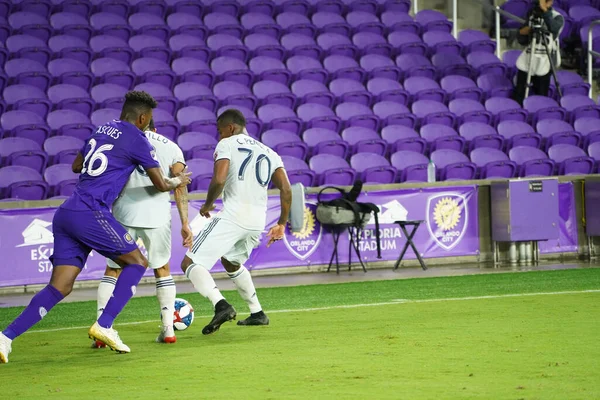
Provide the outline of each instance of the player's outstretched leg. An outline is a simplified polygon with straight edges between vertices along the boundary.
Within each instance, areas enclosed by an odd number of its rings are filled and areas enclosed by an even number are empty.
[[[211,334],[217,331],[223,323],[230,321],[235,319],[237,314],[234,308],[227,302],[218,289],[215,282],[210,273],[207,269],[200,265],[194,263],[187,255],[182,262],[182,269],[193,284],[197,291],[212,302],[215,310],[215,315],[208,325],[203,328],[202,333],[205,335]]]
[[[251,315],[244,320],[237,321],[237,325],[244,326],[254,326],[269,325],[269,319],[262,309],[262,308],[258,299],[251,275],[244,265],[237,266],[224,258],[220,259],[225,268],[230,278],[235,285],[241,297],[245,300],[249,307]]]
[[[176,285],[170,273],[169,265],[168,263],[160,268],[153,270],[156,278],[156,288],[157,298],[159,302],[162,324],[163,325],[160,333],[155,342],[164,343],[176,343],[176,338],[173,326],[174,307],[176,295]]]
[[[104,274],[98,287],[97,296],[97,318],[99,318],[111,297],[114,291],[115,286],[120,270],[107,266]],[[105,348],[106,346],[103,342],[94,340],[92,340],[92,348]]]
[[[58,303],[71,292],[75,280],[81,269],[75,266],[67,265],[54,266],[51,279],[49,284],[32,298],[28,306],[23,311],[0,335],[0,363],[7,363],[11,348],[12,341],[36,324]]]

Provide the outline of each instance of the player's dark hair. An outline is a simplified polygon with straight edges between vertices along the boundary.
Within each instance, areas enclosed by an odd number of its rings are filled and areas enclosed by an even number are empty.
[[[155,130],[155,126],[153,118],[150,121],[148,128],[149,130],[153,131]]]
[[[243,128],[246,126],[246,121],[244,115],[239,110],[235,109],[228,109],[219,115],[217,119],[217,124],[234,124],[238,125]]]
[[[157,107],[157,102],[151,95],[143,91],[131,91],[125,94],[125,99],[120,118],[122,120],[136,120],[140,114],[144,114]]]

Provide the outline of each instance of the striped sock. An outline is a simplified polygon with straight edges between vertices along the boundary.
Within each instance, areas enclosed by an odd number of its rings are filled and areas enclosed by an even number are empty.
[[[247,303],[252,314],[262,311],[262,308],[258,300],[255,287],[253,283],[252,278],[249,272],[243,264],[238,270],[232,273],[227,272],[230,278],[237,288],[240,295]]]
[[[171,275],[159,278],[156,281],[156,290],[160,308],[162,324],[165,326],[169,327],[173,325],[174,306],[176,295],[176,288],[175,283]]]
[[[100,283],[98,287],[97,296],[97,318],[99,318],[113,293],[117,279],[111,276],[106,276],[105,274],[102,278]]]

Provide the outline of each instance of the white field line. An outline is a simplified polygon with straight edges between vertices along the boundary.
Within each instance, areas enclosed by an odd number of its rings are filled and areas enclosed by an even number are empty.
[[[398,304],[423,303],[438,302],[478,300],[536,296],[546,296],[576,294],[600,293],[600,289],[593,289],[591,290],[571,291],[541,292],[514,294],[491,295],[481,296],[473,296],[453,298],[417,299],[418,300],[396,299],[391,301],[385,302],[346,305],[340,305],[323,307],[292,309],[269,310],[267,314],[280,313],[309,312],[339,309],[346,309],[383,306]],[[25,333],[41,333],[83,329],[88,329],[90,325],[71,327],[35,330],[29,331]],[[159,323],[158,319],[133,322],[118,323],[117,326],[137,325],[151,323]],[[195,318],[210,318],[214,315],[195,315]]]

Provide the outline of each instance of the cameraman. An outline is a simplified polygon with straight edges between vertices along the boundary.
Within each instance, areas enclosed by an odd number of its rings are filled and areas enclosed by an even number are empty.
[[[559,37],[564,25],[564,19],[562,15],[552,9],[553,0],[534,0],[534,5],[529,11],[526,18],[527,23],[520,28],[516,39],[521,45],[528,46],[519,57],[516,64],[518,69],[516,86],[512,98],[522,105],[525,96],[528,72],[531,65],[531,80],[532,86],[530,90],[536,95],[547,96],[550,84],[551,76],[550,63],[544,45],[544,40],[547,44],[550,54],[553,59],[555,68],[559,68],[561,60],[560,56]],[[535,49],[530,48],[534,32],[538,32]],[[540,28],[549,32],[545,33],[536,29]],[[532,51],[533,59],[530,63]]]

